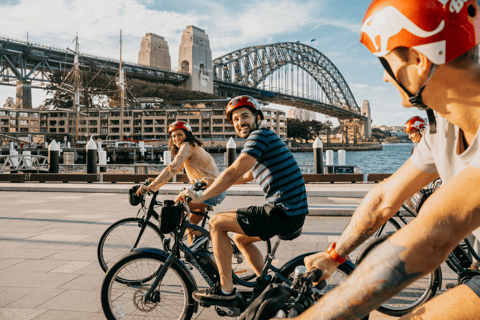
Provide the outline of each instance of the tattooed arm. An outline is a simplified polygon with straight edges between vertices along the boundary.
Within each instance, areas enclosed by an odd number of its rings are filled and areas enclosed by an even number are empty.
[[[458,243],[480,225],[480,169],[468,167],[466,169],[435,192],[424,204],[418,217],[412,222],[398,231],[368,256],[345,282],[327,295],[311,308],[302,314],[298,319],[360,319],[377,307],[384,301],[396,294],[420,276],[427,274],[439,266]],[[450,319],[458,319],[454,315],[456,309],[452,307],[452,316],[444,317]],[[476,304],[480,310],[480,303]]]
[[[375,187],[370,191],[356,210],[347,226],[336,245],[335,251],[344,258],[366,240],[384,223],[398,211],[402,204],[407,198],[438,177],[437,173],[429,174],[420,171],[408,160],[400,169],[389,178]],[[325,252],[320,252],[305,258],[306,265],[309,270],[315,267],[323,271],[322,279],[328,278],[336,269],[339,264],[331,258],[329,254]]]

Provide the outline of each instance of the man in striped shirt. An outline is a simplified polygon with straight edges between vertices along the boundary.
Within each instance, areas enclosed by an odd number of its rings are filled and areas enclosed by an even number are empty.
[[[213,246],[213,250],[219,270],[220,278],[220,284],[216,287],[205,290],[199,290],[193,293],[194,299],[205,304],[229,306],[235,304],[236,297],[232,279],[232,247],[227,232],[233,232],[235,242],[255,272],[259,277],[263,267],[263,256],[253,243],[266,240],[278,234],[288,234],[300,229],[304,223],[308,208],[305,184],[299,167],[290,151],[285,144],[275,133],[268,129],[259,127],[263,117],[259,104],[254,98],[247,96],[240,96],[231,100],[227,106],[226,115],[227,119],[234,127],[239,136],[247,140],[242,152],[235,162],[220,175],[211,186],[198,197],[189,190],[182,191],[180,197],[191,196],[193,203],[200,203],[225,191],[233,184],[242,184],[255,179],[259,184],[265,193],[266,204],[260,207],[254,206],[229,211],[216,214],[210,221],[210,230]]]

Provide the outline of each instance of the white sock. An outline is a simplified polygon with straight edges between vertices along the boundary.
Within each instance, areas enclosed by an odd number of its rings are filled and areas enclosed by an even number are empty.
[[[223,288],[221,288],[221,292],[225,295],[229,295],[234,291],[228,292],[227,293],[224,289],[223,291]]]

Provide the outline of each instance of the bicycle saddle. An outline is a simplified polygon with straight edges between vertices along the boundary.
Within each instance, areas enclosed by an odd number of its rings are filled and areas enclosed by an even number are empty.
[[[278,235],[276,236],[282,240],[293,240],[300,236],[302,232],[302,228],[299,229],[293,232],[288,234]]]

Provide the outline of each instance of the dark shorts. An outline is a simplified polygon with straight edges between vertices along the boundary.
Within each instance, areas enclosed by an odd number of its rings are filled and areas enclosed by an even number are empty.
[[[267,204],[263,206],[253,206],[246,208],[237,209],[237,220],[246,235],[254,237],[259,237],[263,240],[267,240],[276,235],[281,234],[289,234],[299,229],[303,226],[305,219],[305,215],[287,216],[284,210],[271,204]]]
[[[471,289],[480,297],[480,276],[475,276],[466,283],[467,286]]]

